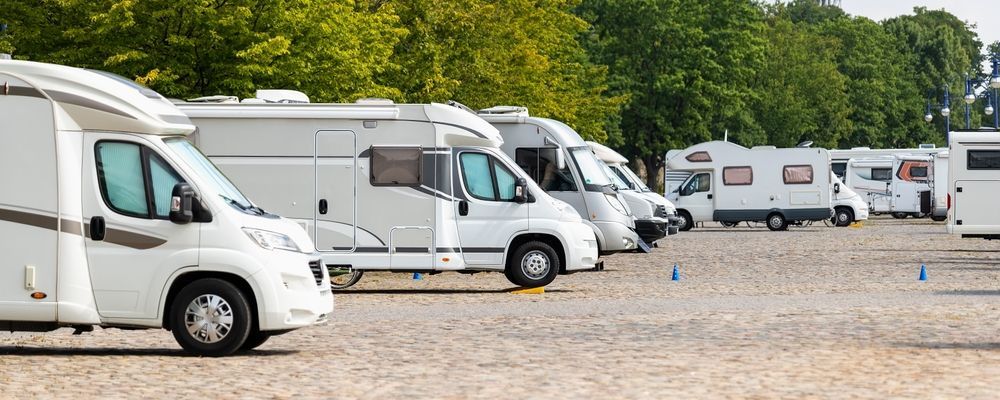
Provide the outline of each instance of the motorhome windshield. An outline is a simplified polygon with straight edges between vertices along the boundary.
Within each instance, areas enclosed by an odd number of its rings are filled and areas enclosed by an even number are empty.
[[[576,164],[581,175],[581,179],[589,191],[599,191],[601,187],[611,185],[610,179],[601,167],[604,164],[598,160],[589,147],[585,146],[576,148],[570,149],[571,154]]]
[[[620,190],[630,189],[633,188],[620,177],[609,167],[605,164],[602,164],[603,169],[604,169],[606,174],[609,178],[615,187]]]
[[[263,210],[256,207],[232,184],[230,180],[221,173],[198,149],[185,139],[180,137],[163,140],[170,149],[188,166],[204,179],[205,184],[210,184],[210,188],[228,203],[236,208],[248,213],[263,214]]]
[[[629,179],[632,182],[636,185],[638,191],[645,192],[651,192],[652,190],[644,183],[642,179],[637,176],[631,169],[624,166],[625,165],[621,165],[617,168],[624,173]]]

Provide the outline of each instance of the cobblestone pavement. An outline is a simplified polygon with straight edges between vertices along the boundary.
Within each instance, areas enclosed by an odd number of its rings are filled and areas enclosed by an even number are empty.
[[[99,330],[75,337],[66,329],[49,334],[0,334],[0,398],[64,397],[179,398],[740,398],[1000,398],[1000,243],[948,236],[942,225],[925,220],[875,219],[862,228],[794,227],[788,232],[770,232],[762,228],[705,228],[670,237],[651,255],[626,254],[609,257],[605,272],[561,276],[541,295],[514,295],[502,274],[440,274],[416,281],[403,274],[370,274],[354,288],[337,294],[333,323],[280,336],[253,352],[220,360],[185,356],[166,331]],[[920,263],[928,266],[929,282],[917,281]],[[680,264],[681,281],[669,281],[673,264]]]

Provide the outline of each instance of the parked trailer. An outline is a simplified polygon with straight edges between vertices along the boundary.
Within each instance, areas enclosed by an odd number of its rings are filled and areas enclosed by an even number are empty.
[[[479,116],[497,128],[503,137],[502,150],[509,156],[537,183],[549,194],[572,205],[596,234],[602,255],[634,250],[642,244],[636,232],[634,218],[620,197],[612,188],[610,179],[605,175],[601,163],[576,131],[561,122],[545,118],[531,117],[525,107],[499,106],[479,111]]]
[[[730,142],[712,141],[692,146],[675,154],[666,164],[667,171],[685,171],[692,174],[668,199],[676,205],[682,222],[680,230],[689,230],[699,222],[717,221],[730,226],[741,222],[765,222],[770,230],[785,230],[792,222],[829,220],[832,216],[829,153],[826,149],[804,148],[776,148],[772,146],[760,146],[749,149]]]
[[[259,91],[257,98],[240,103],[193,103],[179,104],[198,126],[197,145],[262,206],[297,220],[307,228],[333,275],[335,288],[349,287],[360,279],[364,271],[419,272],[504,272],[510,281],[518,286],[535,287],[550,284],[556,275],[594,269],[597,258],[597,240],[570,205],[549,196],[527,177],[498,147],[504,142],[496,129],[475,115],[445,104],[397,104],[382,100],[367,100],[354,104],[303,104],[257,103],[286,100],[288,92]]]
[[[968,238],[1000,239],[1000,215],[997,211],[997,196],[1000,192],[1000,132],[975,131],[977,132],[954,132],[950,133],[949,168],[949,188],[947,229],[949,233]]]
[[[587,141],[588,145],[600,161],[604,162],[614,180],[621,183],[619,187],[619,194],[623,197],[631,212],[636,218],[636,230],[645,242],[650,243],[667,235],[672,235],[678,232],[675,206],[663,197],[649,189],[627,166],[628,160],[619,153],[608,147],[595,142]]]
[[[326,321],[334,305],[326,274],[305,232],[296,224],[256,208],[185,138],[196,129],[187,117],[157,93],[110,74],[62,66],[22,61],[0,61],[0,117],[6,126],[0,132],[4,145],[0,150],[0,230],[0,255],[0,330],[45,332],[68,326],[80,332],[102,327],[169,329],[183,349],[200,355],[219,356],[257,347],[272,336]]]

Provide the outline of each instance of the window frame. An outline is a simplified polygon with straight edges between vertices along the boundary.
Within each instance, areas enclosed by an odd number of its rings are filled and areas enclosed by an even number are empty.
[[[973,153],[991,153],[995,154],[1000,155],[1000,150],[986,149],[966,149],[966,166],[968,170],[1000,170],[1000,164],[996,167],[989,167],[973,166]]]
[[[525,172],[529,179],[532,179],[535,183],[541,187],[544,171],[535,170],[537,176],[533,176],[526,170],[517,163],[518,155],[518,151],[533,151],[535,155],[535,165],[537,170],[541,156],[541,151],[548,150],[555,152],[561,151],[560,147],[536,147],[527,146],[523,147],[518,147],[514,149],[514,157],[515,165],[520,169]],[[556,192],[580,192],[580,185],[577,181],[577,176],[580,172],[574,172],[574,168],[569,165],[568,159],[565,169],[556,169],[557,173],[563,171],[570,176],[568,183],[572,184],[569,190],[546,190]],[[551,160],[550,164],[555,164],[555,160]],[[543,191],[546,188],[542,187]]]
[[[722,174],[723,186],[752,186],[754,178],[753,170],[752,166],[745,165],[743,166],[729,166],[723,167]],[[727,182],[726,175],[727,170],[734,170],[736,169],[745,169],[749,170],[750,174],[750,181],[747,183],[731,183]]]
[[[710,155],[707,151],[696,151],[686,156],[685,159],[689,162],[712,162],[713,160]],[[698,160],[692,159],[693,157],[697,155],[702,155],[701,154],[705,155],[706,159],[702,159]]]
[[[169,211],[167,216],[158,216],[155,207],[156,206],[152,184],[152,177],[150,165],[150,159],[151,155],[158,157],[164,162],[171,172],[180,178],[180,183],[186,183],[187,181],[174,165],[169,162],[167,158],[155,151],[150,147],[138,142],[122,140],[99,140],[94,145],[94,151],[95,171],[102,200],[107,207],[117,214],[133,218],[152,220],[169,220]],[[107,182],[104,172],[103,160],[99,149],[100,145],[105,143],[120,143],[139,147],[140,164],[143,183],[143,189],[147,210],[145,215],[122,210],[111,203],[108,194]]]
[[[514,202],[514,199],[508,200],[500,199],[500,192],[495,170],[496,166],[500,166],[513,176],[515,180],[515,185],[519,177],[514,170],[507,165],[501,162],[491,153],[480,151],[462,151],[458,153],[457,162],[461,174],[463,190],[471,197],[476,200],[503,203]],[[493,192],[493,198],[484,198],[473,193],[469,186],[463,158],[464,154],[480,154],[486,156]]]
[[[809,185],[815,183],[815,168],[813,168],[813,165],[805,164],[797,164],[793,165],[784,165],[782,168],[782,173],[783,183],[786,185]],[[794,168],[796,167],[808,167],[810,171],[810,178],[808,182],[789,182],[784,172],[789,168]]]
[[[369,181],[372,186],[381,187],[419,187],[423,185],[423,180],[424,176],[423,171],[424,154],[422,146],[371,146],[369,149]],[[376,182],[374,162],[375,162],[375,152],[382,149],[403,150],[415,150],[418,152],[417,165],[417,182],[404,184],[398,183],[382,183]]]
[[[878,167],[874,167],[870,169],[870,180],[880,182],[891,182],[893,173],[891,168]],[[887,179],[880,179],[876,178],[875,174],[876,170],[880,171],[884,171],[887,175],[886,176]]]

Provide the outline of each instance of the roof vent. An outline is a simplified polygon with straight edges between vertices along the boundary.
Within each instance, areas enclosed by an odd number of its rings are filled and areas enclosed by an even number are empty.
[[[458,108],[462,110],[473,114],[477,114],[477,112],[468,107],[461,103],[453,100],[448,100],[446,104],[453,107]]]
[[[776,149],[776,146],[770,145],[763,145],[759,146],[755,146],[750,149],[752,150],[771,150]]]
[[[871,150],[870,147],[852,147],[851,150]]]
[[[479,110],[477,114],[486,115],[515,115],[527,117],[530,115],[526,107],[516,106],[495,106],[493,107]]]
[[[919,144],[918,148],[921,149],[934,149],[936,148],[936,144],[932,143],[922,143],[924,144]]]
[[[5,53],[0,53],[0,60],[12,60],[12,58],[11,54]]]
[[[265,90],[257,90],[255,96],[257,99],[261,99],[268,103],[309,103],[310,101],[307,95],[301,92],[292,90],[267,89]]]
[[[235,96],[219,95],[212,96],[205,96],[191,99],[187,99],[187,102],[196,103],[238,103],[239,99]]]
[[[384,98],[377,98],[371,97],[373,98],[362,98],[355,101],[356,104],[373,105],[395,105],[394,101]]]

